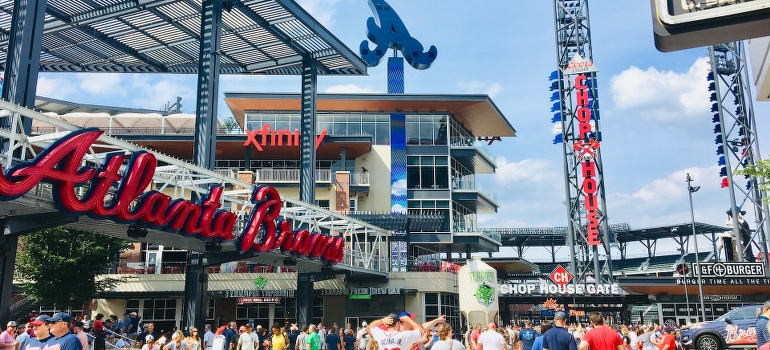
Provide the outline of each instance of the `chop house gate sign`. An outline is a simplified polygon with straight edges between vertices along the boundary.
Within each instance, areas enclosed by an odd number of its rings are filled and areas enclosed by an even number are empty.
[[[237,219],[235,213],[220,209],[223,186],[212,186],[198,204],[180,198],[174,199],[156,190],[144,192],[152,182],[157,164],[155,156],[147,151],[134,152],[120,175],[120,171],[126,157],[124,152],[109,153],[98,168],[81,167],[81,163],[91,147],[103,132],[95,127],[73,132],[58,140],[42,151],[31,161],[20,163],[3,172],[0,165],[0,200],[9,201],[20,197],[42,182],[53,184],[53,200],[60,211],[123,223],[134,223],[147,227],[206,240],[232,241],[236,238],[233,232]],[[237,238],[238,248],[241,253],[251,250],[261,252],[279,249],[284,253],[314,259],[322,259],[325,263],[335,264],[342,261],[344,252],[344,241],[342,237],[333,237],[304,230],[293,230],[289,221],[278,221],[282,204],[278,192],[270,186],[257,186],[249,199],[254,205],[251,215],[241,234]],[[91,183],[85,194],[79,196],[77,190],[84,183]],[[113,187],[117,188],[111,200],[106,200],[108,193]],[[263,233],[260,242],[255,240]]]

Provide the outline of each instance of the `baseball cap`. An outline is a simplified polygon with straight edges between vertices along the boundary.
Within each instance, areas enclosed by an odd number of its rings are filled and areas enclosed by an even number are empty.
[[[497,326],[496,325],[493,321],[492,323],[489,323],[488,328],[489,329],[496,329]]]
[[[566,320],[567,316],[565,312],[564,312],[558,311],[560,312],[556,312],[554,316],[554,320]]]
[[[150,341],[154,340],[154,336],[152,335],[148,335],[145,337],[145,341],[149,342]]]
[[[85,328],[84,325],[84,323],[80,321],[77,321],[73,323],[73,326],[76,327]]]
[[[40,315],[32,321],[31,322],[32,324],[37,326],[42,325],[49,321],[51,317],[47,315]]]
[[[49,319],[51,320],[47,321],[53,323],[55,322],[64,321],[68,323],[72,323],[72,317],[67,313],[63,312],[59,312]]]
[[[664,326],[664,332],[674,332],[676,330],[675,327],[670,326],[666,326],[665,328]]]
[[[257,325],[256,328],[257,329],[261,329],[264,328],[260,325]]]
[[[363,321],[362,324],[363,327],[366,327],[367,326],[367,322],[365,321]]]
[[[133,316],[137,316],[137,313],[135,312],[131,312],[130,315]]]
[[[7,327],[17,327],[17,323],[14,321],[10,321],[7,323]]]

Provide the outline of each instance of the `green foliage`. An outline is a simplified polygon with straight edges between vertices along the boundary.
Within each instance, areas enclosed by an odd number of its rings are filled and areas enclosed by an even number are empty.
[[[78,308],[94,299],[101,291],[109,289],[126,280],[125,278],[95,278],[107,272],[109,268],[119,262],[119,253],[131,247],[129,243],[120,239],[99,235],[89,232],[59,227],[55,227],[20,237],[20,250],[17,257],[16,278],[22,281],[22,286],[29,297],[37,300],[44,305],[65,309],[69,307]]]
[[[241,128],[237,121],[235,117],[231,116],[230,117],[225,119],[220,122],[221,128],[225,130],[228,134],[231,134],[236,133],[241,131]]]
[[[770,177],[770,159],[760,160],[757,164],[747,166],[743,169],[738,170],[737,174],[743,175],[747,175],[753,178],[761,178],[765,180],[765,182],[759,186],[762,191],[770,191],[770,182],[766,182]],[[765,197],[764,200],[770,203],[770,197]]]

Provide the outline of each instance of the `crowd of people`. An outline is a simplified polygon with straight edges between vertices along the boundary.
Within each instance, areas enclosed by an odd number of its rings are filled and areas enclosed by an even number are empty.
[[[0,350],[99,350],[127,348],[147,350],[682,350],[676,327],[652,325],[606,325],[602,313],[594,312],[589,315],[590,325],[568,324],[568,316],[563,312],[557,312],[551,321],[544,321],[536,327],[528,320],[524,324],[499,327],[495,322],[483,327],[479,324],[463,333],[456,333],[443,316],[421,324],[415,323],[414,316],[406,312],[390,314],[355,328],[349,323],[343,328],[334,323],[330,328],[320,323],[300,327],[296,324],[285,325],[273,324],[269,330],[259,325],[230,323],[213,330],[209,324],[204,326],[202,336],[197,328],[191,328],[187,335],[178,330],[157,333],[153,323],[140,324],[136,313],[127,313],[123,321],[98,315],[90,321],[61,312],[52,316],[36,314],[25,323],[8,322],[6,330],[0,334]],[[755,326],[758,350],[770,350],[770,330],[767,325],[770,315],[770,300],[764,306]],[[222,346],[213,349],[216,335],[223,335]]]

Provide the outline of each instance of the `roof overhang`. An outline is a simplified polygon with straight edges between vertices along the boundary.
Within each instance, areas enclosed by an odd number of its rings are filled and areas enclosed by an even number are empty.
[[[327,112],[414,113],[447,113],[452,115],[470,131],[474,136],[485,137],[516,137],[516,131],[493,102],[488,95],[440,95],[418,94],[317,94],[316,108],[317,112]],[[299,112],[301,108],[301,95],[294,93],[225,93],[225,100],[237,120],[243,126],[245,111],[272,111]]]
[[[110,1],[69,0],[47,2],[40,61],[40,72],[184,73],[197,74],[201,45],[201,21],[203,9],[201,0],[118,0]],[[225,74],[296,75],[302,74],[303,60],[307,58],[318,61],[318,74],[349,75],[366,75],[366,66],[362,59],[326,29],[293,0],[229,0],[221,18],[221,46],[217,53],[220,59],[220,73]],[[0,0],[0,70],[6,70],[7,47],[10,39],[14,0]]]

